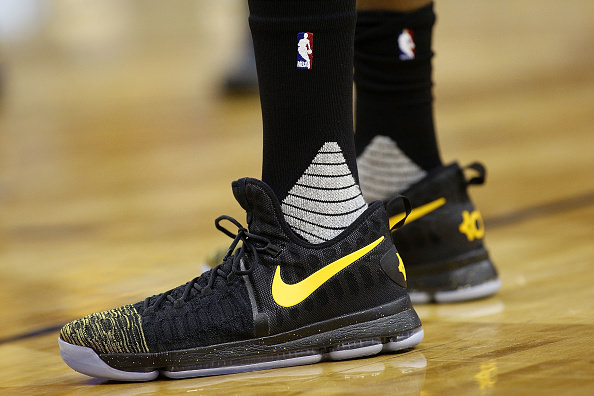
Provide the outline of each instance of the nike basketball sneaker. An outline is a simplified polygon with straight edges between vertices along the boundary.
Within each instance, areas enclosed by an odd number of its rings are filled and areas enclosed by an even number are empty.
[[[150,381],[160,374],[170,378],[195,377],[315,363],[324,360],[340,360],[408,349],[419,343],[424,338],[421,323],[411,304],[406,288],[407,276],[401,259],[391,239],[385,209],[381,202],[375,202],[350,226],[332,240],[321,244],[312,244],[293,233],[284,219],[279,202],[268,185],[256,179],[241,179],[233,183],[234,196],[247,213],[247,229],[232,217],[222,216],[216,220],[216,227],[233,239],[227,254],[219,265],[185,284],[137,303],[90,315],[69,323],[62,328],[59,339],[61,355],[68,365],[81,373],[105,379],[128,381]]]
[[[393,232],[392,237],[406,265],[408,289],[413,303],[437,302],[441,303],[471,300],[489,296],[497,292],[500,287],[500,280],[483,242],[485,230],[483,220],[480,213],[473,205],[467,193],[467,186],[484,184],[485,178],[485,168],[477,162],[466,167],[477,175],[467,180],[462,169],[455,163],[430,173],[423,179],[400,193],[409,199],[413,208],[403,227]],[[386,200],[386,208],[392,224],[402,219],[400,199]]]

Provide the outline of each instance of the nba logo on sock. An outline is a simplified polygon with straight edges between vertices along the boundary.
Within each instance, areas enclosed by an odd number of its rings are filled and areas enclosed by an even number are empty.
[[[297,69],[301,69],[310,70],[312,67],[313,53],[312,49],[313,45],[313,33],[309,32],[300,32],[297,36]]]
[[[410,60],[415,59],[416,55],[416,45],[414,39],[414,32],[410,29],[403,29],[398,37],[399,57],[400,60]]]

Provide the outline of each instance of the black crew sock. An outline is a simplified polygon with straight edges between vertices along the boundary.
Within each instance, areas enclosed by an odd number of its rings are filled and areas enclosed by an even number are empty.
[[[432,31],[435,20],[432,4],[412,12],[375,11],[359,11],[355,39],[355,82],[357,91],[356,106],[356,133],[355,138],[362,187],[366,198],[370,195],[378,199],[383,199],[388,191],[395,193],[421,178],[430,170],[441,165],[434,127],[432,85]],[[366,192],[368,186],[376,191]]]
[[[356,14],[354,0],[249,0],[250,20],[258,73],[263,121],[263,160],[262,179],[271,186],[280,199],[284,198],[325,142],[337,142],[343,152],[351,173],[356,176],[356,156],[354,150],[352,115],[352,81],[353,43]],[[299,33],[309,33],[312,52],[311,70],[297,68]]]
[[[258,75],[263,121],[263,153],[262,180],[270,185],[280,200],[285,218],[294,231],[310,242],[317,243],[332,239],[355,220],[367,208],[357,183],[357,171],[353,132],[352,94],[354,29],[356,19],[355,0],[249,0],[250,18]]]

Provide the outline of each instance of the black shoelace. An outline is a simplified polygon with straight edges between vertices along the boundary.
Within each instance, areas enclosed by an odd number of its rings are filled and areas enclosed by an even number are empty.
[[[153,297],[149,297],[144,300],[143,311],[150,310],[157,310],[166,299],[175,306],[173,307],[178,307],[185,303],[190,296],[193,290],[201,294],[207,294],[211,292],[214,286],[217,277],[225,278],[228,284],[234,276],[240,276],[252,273],[255,267],[260,264],[259,253],[265,253],[275,256],[280,252],[280,248],[270,242],[267,238],[251,233],[236,220],[230,216],[222,215],[215,220],[216,228],[233,239],[233,241],[223,259],[221,264],[211,270],[206,286],[200,286],[199,281],[203,276],[208,276],[207,272],[193,279],[186,284],[158,295],[151,306],[150,301]],[[238,228],[236,235],[221,225],[222,220],[227,220]],[[184,288],[181,296],[177,298],[172,297],[173,292],[183,287]],[[247,255],[251,256],[253,260],[241,260]],[[240,241],[242,242],[241,246],[235,251]]]

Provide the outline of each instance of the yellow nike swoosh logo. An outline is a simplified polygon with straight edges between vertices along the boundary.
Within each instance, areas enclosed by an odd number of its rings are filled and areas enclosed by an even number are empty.
[[[383,241],[383,236],[370,244],[331,263],[322,268],[298,283],[292,284],[287,284],[282,280],[280,266],[277,266],[272,283],[272,296],[277,304],[284,307],[290,307],[298,304],[303,301],[327,281],[339,272],[362,257],[373,249]]]
[[[446,199],[443,197],[413,209],[407,218],[404,224],[405,225],[414,221],[432,212],[442,206],[446,203]],[[390,229],[404,217],[405,213],[403,212],[390,217],[389,221]]]

